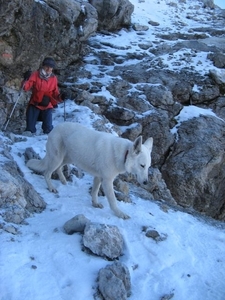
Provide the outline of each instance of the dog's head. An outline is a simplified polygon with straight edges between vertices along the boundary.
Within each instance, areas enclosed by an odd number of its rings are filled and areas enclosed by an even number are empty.
[[[135,175],[137,179],[140,184],[147,184],[148,180],[148,170],[151,165],[151,155],[153,144],[153,139],[152,137],[148,138],[144,144],[142,144],[142,137],[140,136],[134,141],[132,146],[129,150],[127,156],[127,158],[125,164],[126,171]]]

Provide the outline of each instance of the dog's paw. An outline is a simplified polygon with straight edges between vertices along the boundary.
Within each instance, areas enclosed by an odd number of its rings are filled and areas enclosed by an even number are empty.
[[[130,219],[130,216],[125,214],[123,214],[122,218],[125,220]]]
[[[130,219],[130,216],[126,214],[121,211],[119,212],[117,212],[116,215],[118,218],[121,218],[125,220],[128,219]]]
[[[102,204],[98,203],[92,203],[93,207],[97,208],[101,208],[101,210],[104,206]]]
[[[56,188],[52,188],[50,189],[49,187],[49,191],[56,194],[58,193],[58,190]]]

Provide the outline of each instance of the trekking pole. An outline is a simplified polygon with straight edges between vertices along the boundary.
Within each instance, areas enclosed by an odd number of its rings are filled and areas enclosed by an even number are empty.
[[[23,85],[20,90],[16,101],[11,112],[7,121],[5,125],[4,130],[5,131],[7,127],[12,116],[18,102],[18,100],[19,100],[22,93],[23,89],[24,86],[26,81],[24,81]]]
[[[66,120],[66,107],[65,103],[66,99],[64,99],[64,123]]]

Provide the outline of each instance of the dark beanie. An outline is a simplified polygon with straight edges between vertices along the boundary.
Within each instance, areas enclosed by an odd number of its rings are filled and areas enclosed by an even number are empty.
[[[54,59],[50,57],[46,57],[43,61],[42,65],[45,66],[52,67],[50,68],[55,68],[55,63]]]

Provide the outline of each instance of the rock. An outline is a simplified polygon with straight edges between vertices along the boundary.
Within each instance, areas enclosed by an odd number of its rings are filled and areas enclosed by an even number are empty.
[[[220,91],[219,86],[212,83],[208,83],[202,86],[201,87],[201,92],[197,91],[199,92],[192,91],[191,96],[191,103],[196,105],[199,104],[203,103],[210,102],[220,96]]]
[[[74,233],[79,232],[83,233],[86,225],[86,224],[91,221],[85,217],[85,216],[81,214],[74,217],[66,222],[63,227],[66,233],[70,235]]]
[[[18,234],[18,231],[16,227],[11,225],[7,225],[3,227],[5,228],[4,229],[5,231],[14,235]]]
[[[149,238],[151,238],[157,242],[160,242],[166,240],[167,236],[166,234],[159,234],[159,232],[155,230],[151,229],[147,229],[146,232],[145,236]]]
[[[0,198],[0,206],[2,210],[3,219],[8,222],[10,222],[18,224],[22,223],[24,219],[34,212],[39,213],[45,209],[46,205],[44,201],[41,197],[34,189],[18,172],[15,163],[10,163],[2,167],[0,178],[0,191],[1,189]]]
[[[212,69],[209,74],[218,85],[224,85],[225,87],[225,70],[223,70]]]
[[[2,14],[0,20],[1,45],[0,50],[1,58],[0,63],[5,73],[11,72],[9,76],[20,76],[21,72],[25,72],[25,68],[31,67],[32,70],[37,69],[45,56],[53,56],[57,63],[57,69],[64,66],[78,58],[83,47],[82,42],[86,40],[92,34],[96,31],[98,23],[98,17],[96,9],[90,4],[85,2],[85,16],[80,2],[71,0],[48,0],[44,2],[40,1],[34,1],[24,0],[23,4],[17,0],[15,1],[8,1],[1,4],[1,8]],[[81,25],[83,32],[82,38],[77,34]],[[13,47],[10,38],[15,37]],[[15,20],[15,15],[20,11]],[[10,65],[10,70],[5,68]]]
[[[222,53],[211,53],[207,55],[207,58],[211,59],[213,62],[215,67],[220,68],[224,68],[225,66],[225,55]]]
[[[225,187],[222,183],[225,179],[225,157],[224,150],[225,146],[224,135],[224,121],[218,118],[210,116],[201,116],[182,123],[178,130],[179,138],[174,144],[171,152],[164,163],[161,170],[164,179],[173,196],[177,203],[184,207],[193,207],[194,209],[214,218],[224,219],[225,215],[224,201]]]
[[[128,126],[127,126],[123,129],[123,133],[122,133],[121,137],[126,138],[132,141],[134,141],[138,136],[142,134],[142,125],[138,123],[133,123],[132,125]]]
[[[160,169],[156,168],[151,167],[149,171],[149,179],[148,183],[144,188],[152,194],[155,200],[162,200],[162,199],[171,204],[175,205],[177,203],[176,202],[166,184],[162,176],[162,173],[158,170]]]
[[[108,119],[113,122],[117,124],[125,124],[128,122],[132,122],[133,117],[134,119],[135,113],[131,110],[129,110],[122,107],[115,106],[113,107],[109,107],[109,108],[105,114]]]
[[[209,108],[213,110],[213,112],[215,112],[217,116],[223,119],[224,121],[225,119],[225,109],[224,105],[225,101],[225,97],[223,96],[224,97],[219,97],[217,100],[210,104]]]
[[[126,0],[89,0],[90,4],[92,5],[96,8],[99,17],[98,30],[110,30],[114,31],[117,30],[122,27],[129,27],[131,23],[131,16],[134,10],[134,6],[130,1]]]
[[[157,22],[152,20],[149,20],[148,23],[149,24],[152,26],[158,26],[161,24]]]
[[[86,227],[85,228],[83,238],[83,242],[84,246],[91,250],[94,254],[104,257],[106,257],[109,259],[114,259],[118,257],[122,254],[123,248],[123,238],[119,230],[116,226],[108,225],[93,223],[87,223]]]
[[[4,220],[4,221],[17,224],[21,224],[25,219],[33,213],[38,213],[42,212],[46,208],[46,204],[40,195],[34,190],[33,186],[26,181],[23,176],[15,162],[13,161],[11,156],[6,146],[9,141],[5,139],[4,144],[0,143],[0,147],[1,153],[4,158],[4,162],[0,161],[1,172],[0,175],[0,202],[1,214]]]
[[[132,28],[136,31],[146,31],[150,28],[148,26],[144,25],[137,24],[133,24]]]
[[[119,262],[115,262],[111,265],[108,265],[103,269],[100,270],[98,276],[98,284],[99,290],[102,295],[104,299],[119,300],[126,300],[131,294],[131,283],[130,274],[128,268],[123,264]]]
[[[159,110],[155,110],[150,114],[142,119],[142,124],[143,128],[142,132],[143,138],[145,141],[148,137],[152,136],[154,141],[153,143],[152,162],[152,166],[157,167],[157,166],[161,166],[163,162],[163,158],[170,149],[174,142],[174,136],[170,131],[169,122],[169,118],[168,114],[164,111]]]
[[[201,0],[201,1],[203,4],[203,6],[208,8],[213,9],[215,8],[215,5],[213,0]]]
[[[159,231],[153,230],[149,230],[146,232],[146,236],[151,238],[155,240],[157,240],[160,236],[161,235],[157,232]]]
[[[31,159],[41,159],[40,155],[36,153],[32,147],[28,147],[30,148],[26,148],[25,151],[24,155],[25,157],[25,162],[26,162]]]

